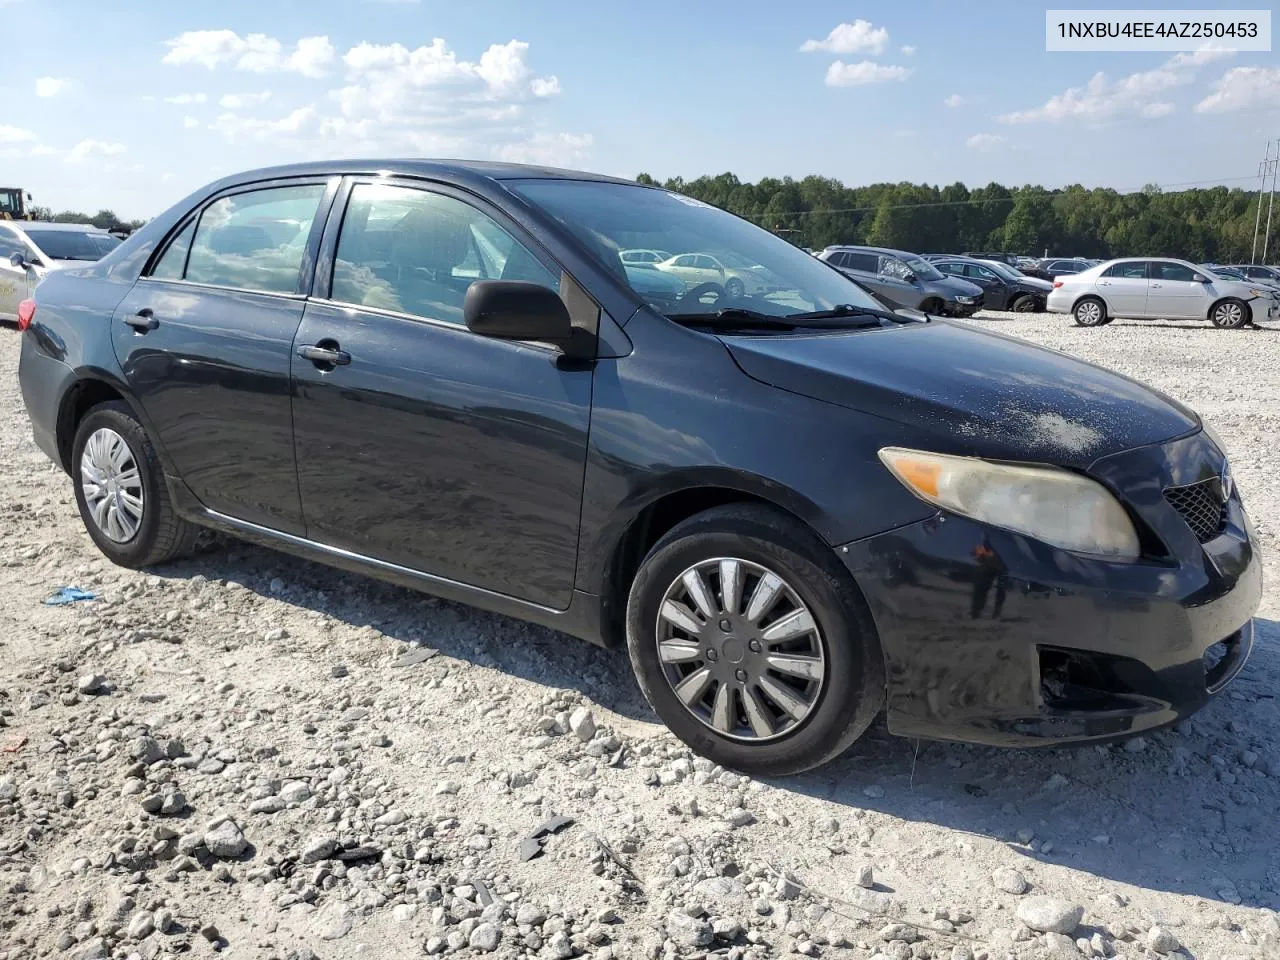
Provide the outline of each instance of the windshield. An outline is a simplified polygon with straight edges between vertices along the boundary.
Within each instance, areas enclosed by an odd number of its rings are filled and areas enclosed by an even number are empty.
[[[1236,269],[1214,265],[1200,264],[1197,269],[1223,279],[1228,279],[1240,281],[1247,281],[1248,279],[1245,275]]]
[[[561,223],[609,269],[655,309],[665,315],[715,314],[727,308],[741,308],[773,316],[831,310],[844,304],[879,310],[883,307],[852,280],[783,239],[740,218],[699,201],[661,190],[631,184],[568,180],[534,179],[508,181],[508,187]],[[671,258],[646,271],[623,268],[620,252],[637,249],[671,251]],[[663,282],[644,281],[644,273],[663,275]]]
[[[16,217],[22,210],[22,200],[21,191],[15,190],[0,190],[0,213],[6,213]]]
[[[1026,279],[1026,276],[1017,270],[999,261],[985,261],[983,265],[997,274],[1006,279],[1020,282]]]
[[[906,256],[901,259],[917,278],[923,280],[938,280],[943,278],[942,274],[929,262],[917,256]]]
[[[27,229],[26,233],[30,240],[49,258],[57,260],[94,261],[100,259],[120,244],[121,240],[109,234],[72,231],[38,230]]]

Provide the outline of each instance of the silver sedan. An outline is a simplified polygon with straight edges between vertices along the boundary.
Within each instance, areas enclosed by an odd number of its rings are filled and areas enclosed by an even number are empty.
[[[106,231],[90,225],[53,223],[33,221],[0,221],[0,321],[16,322],[18,303],[31,296],[36,285],[50,271],[100,259],[122,242]]]
[[[1280,304],[1274,292],[1257,283],[1232,280],[1186,261],[1166,258],[1130,258],[1110,261],[1069,276],[1057,276],[1047,300],[1047,311],[1072,314],[1079,326],[1100,327],[1118,318],[1188,320],[1208,320],[1218,327],[1231,329],[1244,327],[1259,320],[1274,319],[1280,312]]]

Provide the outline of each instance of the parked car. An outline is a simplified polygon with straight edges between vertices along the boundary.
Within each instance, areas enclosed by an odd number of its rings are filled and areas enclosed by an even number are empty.
[[[639,294],[651,302],[661,302],[673,304],[682,298],[686,292],[686,285],[684,281],[668,273],[654,269],[652,264],[644,263],[633,264],[624,262],[624,268],[629,285]]]
[[[1275,293],[1280,294],[1280,280],[1275,280],[1262,277],[1250,277],[1237,268],[1208,263],[1198,265],[1197,269],[1211,273],[1228,280],[1233,280],[1254,285]]]
[[[637,265],[647,265],[651,266],[669,259],[673,256],[669,251],[661,250],[636,249],[621,250],[620,258],[624,265],[630,266]]]
[[[962,317],[970,316],[983,306],[982,288],[970,282],[944,276],[927,261],[915,254],[886,248],[841,245],[827,247],[819,254],[819,258],[866,287],[874,290],[898,306],[920,310],[926,313]]]
[[[1272,292],[1258,284],[1228,280],[1183,260],[1134,258],[1117,260],[1056,280],[1047,305],[1049,311],[1072,314],[1079,326],[1102,326],[1116,318],[1209,320],[1216,326],[1232,329],[1247,326],[1255,320],[1276,317],[1280,307]]]
[[[1051,258],[1042,260],[1040,264],[1041,269],[1052,278],[1080,273],[1097,265],[1089,261],[1080,258],[1056,259]]]
[[[88,536],[113,563],[142,568],[188,552],[201,526],[628,650],[639,684],[659,716],[694,750],[725,766],[770,775],[804,770],[840,754],[884,708],[891,733],[1009,745],[1108,739],[1170,724],[1205,704],[1239,672],[1251,648],[1262,566],[1222,449],[1191,410],[1129,379],[1053,351],[942,320],[886,312],[853,281],[766,230],[713,207],[624,180],[500,163],[319,161],[231,176],[201,189],[152,221],[95,266],[51,273],[23,306],[19,383],[38,447],[68,473]],[[758,264],[779,279],[779,291],[732,300],[720,282],[702,284],[671,305],[637,291],[617,252],[632,246],[713,249]],[[304,241],[278,243],[260,220],[302,220]]]
[[[966,258],[977,260],[992,260],[1005,263],[1011,266],[1016,266],[1019,256],[1010,253],[998,252],[980,252],[968,251],[960,255]]]
[[[732,254],[726,252],[717,256],[709,253],[684,253],[654,264],[654,268],[675,277],[683,283],[686,291],[709,284],[719,285],[731,300],[747,295],[758,295],[770,290],[770,278],[758,265],[742,259],[734,259]]]
[[[1034,312],[1043,311],[1048,294],[1052,289],[1051,283],[1024,275],[1005,263],[968,258],[952,257],[948,258],[930,258],[935,268],[943,274],[965,280],[982,288],[984,308],[997,311]]]
[[[92,226],[31,221],[0,221],[0,320],[16,323],[18,304],[30,296],[35,287],[49,271],[74,266],[100,258],[118,245],[120,241],[106,232]]]
[[[1239,264],[1230,266],[1252,279],[1258,279],[1273,282],[1280,282],[1280,268],[1265,265],[1253,264]]]

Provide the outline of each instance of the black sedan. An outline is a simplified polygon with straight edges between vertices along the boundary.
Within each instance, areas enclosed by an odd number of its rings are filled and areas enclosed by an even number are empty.
[[[1024,275],[1014,268],[997,261],[983,261],[973,258],[935,255],[928,257],[939,272],[974,283],[983,289],[983,308],[996,311],[1044,312],[1047,297],[1053,288],[1052,283]]]
[[[203,526],[625,649],[655,712],[693,748],[723,765],[759,773],[794,773],[836,757],[884,710],[892,733],[1018,746],[1114,737],[1165,725],[1201,707],[1241,669],[1251,647],[1261,564],[1222,450],[1191,410],[1131,380],[1060,354],[949,321],[889,313],[848,278],[771,233],[691,198],[617,179],[506,164],[378,160],[310,163],[231,176],[195,192],[93,265],[52,273],[21,306],[21,388],[38,446],[70,476],[87,533],[113,563],[140,568],[183,555]],[[619,252],[637,247],[743,263],[767,281],[753,292],[700,281],[676,294],[634,287]]]

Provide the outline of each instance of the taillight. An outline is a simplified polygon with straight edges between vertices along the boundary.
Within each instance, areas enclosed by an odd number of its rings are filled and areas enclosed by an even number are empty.
[[[36,311],[36,302],[32,299],[25,299],[19,303],[17,314],[18,322],[18,328],[21,332],[27,330],[33,321]]]
[[[1056,289],[1060,288],[1064,285],[1064,281],[1060,280],[1055,280],[1053,283],[1053,288]]]

